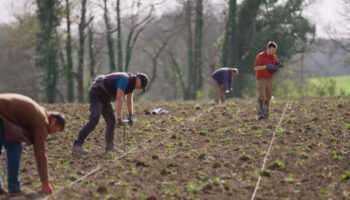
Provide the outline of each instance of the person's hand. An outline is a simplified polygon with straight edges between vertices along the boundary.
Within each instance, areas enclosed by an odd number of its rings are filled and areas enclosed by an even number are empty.
[[[50,181],[46,181],[42,183],[42,192],[47,195],[52,194],[53,192],[53,188],[49,182]]]
[[[226,90],[225,92],[227,95],[230,91],[231,90]]]
[[[273,65],[271,64],[269,64],[265,66],[267,67],[265,68],[269,69],[273,69]]]
[[[117,121],[119,126],[120,126],[124,125],[124,121],[120,118],[118,118]]]
[[[129,126],[133,126],[134,122],[133,118],[133,114],[129,114],[128,118],[128,122]]]

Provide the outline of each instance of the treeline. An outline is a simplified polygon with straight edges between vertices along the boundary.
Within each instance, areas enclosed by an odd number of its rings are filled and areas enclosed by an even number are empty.
[[[230,0],[223,13],[209,0],[178,0],[177,9],[171,9],[160,17],[154,12],[161,7],[156,3],[152,5],[143,5],[141,1],[135,1],[131,8],[126,8],[120,0],[103,0],[99,1],[83,0],[37,0],[33,3],[36,7],[35,12],[26,12],[16,16],[16,22],[2,25],[0,31],[0,71],[0,92],[17,92],[28,95],[37,100],[48,102],[84,102],[91,81],[98,74],[119,71],[144,72],[150,75],[149,92],[142,97],[150,100],[161,99],[165,100],[184,99],[194,99],[209,95],[210,74],[216,67],[239,67],[240,74],[234,81],[233,96],[242,97],[254,87],[254,77],[253,64],[256,54],[265,49],[267,41],[274,40],[279,45],[278,52],[280,60],[286,60],[297,51],[299,47],[313,39],[315,32],[315,27],[301,15],[306,2],[302,0],[244,0],[239,4],[234,0]]]

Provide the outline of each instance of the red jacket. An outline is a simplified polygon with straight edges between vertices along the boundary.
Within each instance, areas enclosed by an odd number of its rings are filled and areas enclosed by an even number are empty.
[[[254,67],[264,65],[271,64],[275,64],[278,60],[276,55],[268,55],[266,51],[259,53],[256,57]],[[266,69],[262,70],[256,71],[256,79],[260,78],[273,79],[273,74],[268,72],[268,69]]]

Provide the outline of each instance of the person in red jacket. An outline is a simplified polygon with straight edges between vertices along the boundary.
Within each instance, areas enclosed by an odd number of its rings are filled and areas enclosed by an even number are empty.
[[[49,181],[47,159],[45,149],[46,137],[52,133],[62,131],[65,125],[65,120],[64,115],[56,112],[47,112],[46,109],[38,104],[30,98],[22,95],[16,94],[7,93],[3,94],[0,94],[0,155],[2,147],[6,148],[7,156],[7,164],[8,186],[9,197],[18,196],[23,195],[20,185],[19,172],[20,162],[22,150],[22,142],[33,145],[34,153],[42,186],[42,192],[45,194],[49,194],[53,193],[53,189]],[[0,177],[0,195],[3,195],[7,193],[4,188]]]
[[[276,71],[276,65],[278,62],[277,56],[275,55],[277,48],[277,44],[272,41],[268,42],[266,51],[259,53],[256,57],[255,61],[254,68],[256,72],[256,85],[258,93],[257,111],[259,120],[268,119],[269,115],[269,104],[272,96],[273,84],[273,80],[274,74],[278,69]]]

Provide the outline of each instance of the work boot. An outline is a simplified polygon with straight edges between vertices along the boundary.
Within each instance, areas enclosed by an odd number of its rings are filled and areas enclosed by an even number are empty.
[[[264,118],[267,119],[269,118],[269,102],[268,101],[264,101]]]
[[[260,100],[258,100],[257,107],[258,116],[258,120],[263,120],[265,118],[264,113],[264,101]]]
[[[78,145],[74,145],[72,148],[72,152],[79,153],[88,153],[88,150],[84,148],[83,147]]]
[[[114,142],[107,142],[105,149],[106,154],[107,153],[110,152],[114,152],[118,154],[120,154],[124,153],[124,152],[120,150],[115,148],[114,146]]]
[[[105,151],[106,153],[113,152],[117,154],[123,154],[124,152],[124,151],[117,149],[113,147],[112,148],[108,148],[108,150],[106,147]]]
[[[26,194],[22,191],[20,189],[19,191],[11,192],[9,192],[8,197],[11,198],[16,197],[23,196]]]
[[[8,194],[6,190],[2,188],[0,188],[0,196],[5,195],[7,195]]]
[[[260,114],[258,116],[258,120],[262,120],[265,119],[264,115]]]

